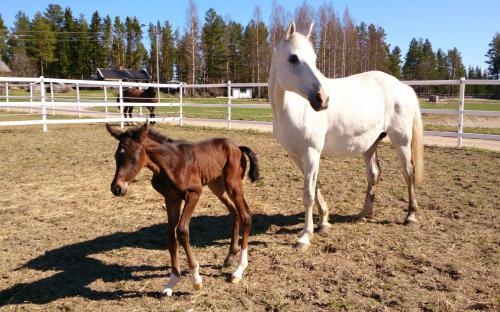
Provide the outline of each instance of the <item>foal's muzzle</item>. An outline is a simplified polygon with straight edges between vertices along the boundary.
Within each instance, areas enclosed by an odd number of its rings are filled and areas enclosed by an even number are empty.
[[[329,98],[321,87],[318,91],[314,92],[309,95],[308,100],[309,101],[312,108],[316,111],[321,111],[327,109],[328,107]]]
[[[113,181],[111,185],[111,192],[116,196],[123,196],[125,195],[127,190],[127,185],[121,186]]]

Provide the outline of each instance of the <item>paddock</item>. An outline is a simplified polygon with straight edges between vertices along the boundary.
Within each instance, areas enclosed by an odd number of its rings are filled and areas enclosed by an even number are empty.
[[[382,144],[379,153],[383,177],[378,186],[375,219],[371,222],[351,223],[351,217],[362,207],[366,180],[363,161],[357,158],[323,159],[319,175],[331,212],[332,232],[323,236],[317,236],[306,254],[291,249],[303,224],[302,175],[270,133],[168,125],[162,124],[155,128],[173,138],[192,140],[219,136],[230,137],[237,143],[251,146],[259,157],[263,179],[255,185],[245,181],[246,196],[254,215],[249,254],[251,259],[245,277],[239,285],[229,283],[232,268],[222,268],[230,237],[230,219],[221,203],[209,192],[204,192],[191,223],[191,242],[200,263],[205,286],[200,290],[194,290],[188,277],[184,253],[180,252],[183,277],[172,297],[161,297],[160,292],[167,280],[169,258],[166,248],[166,213],[162,208],[162,198],[150,186],[150,171],[144,170],[124,198],[115,198],[108,189],[115,169],[113,154],[117,144],[102,125],[53,125],[47,134],[32,125],[0,130],[0,191],[0,247],[0,307],[7,311],[23,309],[32,310],[245,310],[268,311],[297,310],[402,310],[451,311],[468,309],[497,310],[500,306],[499,205],[500,153],[485,150],[425,147],[426,172],[424,186],[417,191],[420,205],[418,223],[412,226],[402,225],[407,205],[406,191],[395,152],[389,144]]]

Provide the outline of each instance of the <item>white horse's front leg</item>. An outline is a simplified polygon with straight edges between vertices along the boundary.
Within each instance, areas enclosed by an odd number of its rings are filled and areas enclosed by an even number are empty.
[[[309,148],[302,157],[302,162],[304,178],[303,201],[305,209],[305,222],[303,232],[297,243],[296,248],[299,250],[306,250],[310,245],[310,239],[312,238],[314,229],[313,218],[313,208],[315,201],[315,196],[317,177],[319,167],[320,153],[317,149]]]

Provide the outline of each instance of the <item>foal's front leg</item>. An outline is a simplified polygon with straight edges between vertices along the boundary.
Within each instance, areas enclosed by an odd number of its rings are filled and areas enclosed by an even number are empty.
[[[302,157],[302,162],[304,178],[303,201],[305,209],[305,222],[302,236],[299,239],[295,247],[299,250],[306,250],[310,245],[310,239],[312,238],[314,229],[313,220],[313,206],[315,202],[316,185],[320,159],[320,152],[313,148],[308,148]]]
[[[199,273],[199,264],[195,257],[190,245],[189,240],[189,224],[193,213],[200,196],[201,192],[201,186],[199,190],[193,191],[188,191],[185,199],[185,203],[181,218],[177,230],[177,235],[180,242],[185,250],[191,275],[192,275],[192,281],[195,289],[201,289],[202,285],[202,279]]]
[[[168,217],[168,230],[167,245],[171,258],[171,271],[170,275],[169,280],[163,291],[164,295],[171,296],[173,292],[173,287],[176,285],[180,278],[180,269],[178,255],[178,242],[176,236],[176,228],[179,221],[180,212],[181,200],[171,199],[165,199],[165,201]]]

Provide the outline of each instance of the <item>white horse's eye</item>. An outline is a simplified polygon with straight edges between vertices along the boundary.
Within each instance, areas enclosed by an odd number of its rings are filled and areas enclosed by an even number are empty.
[[[297,64],[299,61],[298,56],[294,54],[292,54],[291,56],[290,54],[288,61],[292,64]]]

